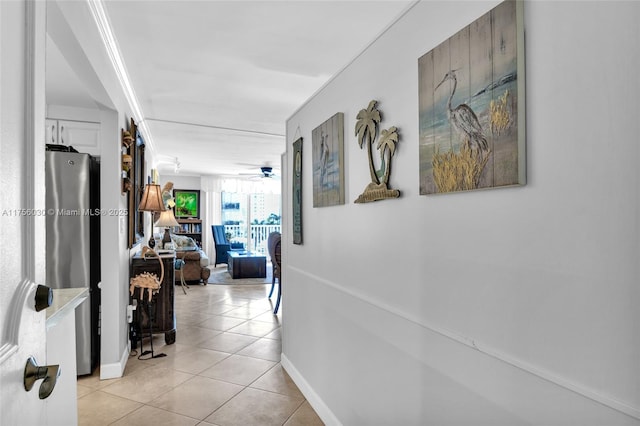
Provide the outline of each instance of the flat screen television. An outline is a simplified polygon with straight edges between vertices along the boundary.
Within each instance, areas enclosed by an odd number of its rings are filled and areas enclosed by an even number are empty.
[[[200,204],[199,206],[200,190],[186,190],[174,189],[175,207],[174,214],[176,218],[199,218]]]

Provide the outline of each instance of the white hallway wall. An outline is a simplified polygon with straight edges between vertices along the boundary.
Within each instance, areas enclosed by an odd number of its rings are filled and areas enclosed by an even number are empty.
[[[47,5],[49,32],[65,57],[100,108],[101,130],[101,208],[107,211],[127,209],[127,198],[121,192],[120,129],[129,127],[129,120],[133,115],[100,37],[98,29],[92,15],[88,2],[73,2],[48,0]],[[127,247],[127,216],[106,215],[101,221],[101,336],[100,375],[102,379],[121,377],[128,358],[128,325],[126,319],[126,308],[129,302],[128,284],[130,256],[139,250],[139,244],[130,251]],[[147,151],[147,159],[152,159],[154,153]]]
[[[640,260],[639,92],[640,2],[525,2],[527,113],[527,186],[431,197],[418,195],[418,58],[499,3],[428,1],[415,6],[287,121],[288,165],[291,169],[291,144],[300,134],[303,138],[303,201],[304,245],[292,245],[290,180],[283,183],[286,216],[284,258],[283,363],[327,423],[351,425],[425,424],[486,425],[599,425],[640,424],[640,289]],[[359,150],[354,134],[355,116],[372,99],[378,99],[384,127],[398,126],[401,136],[393,162],[391,185],[403,192],[400,199],[360,205],[352,204],[369,180],[366,150]],[[312,208],[311,130],[337,112],[345,113],[346,205],[326,208]]]

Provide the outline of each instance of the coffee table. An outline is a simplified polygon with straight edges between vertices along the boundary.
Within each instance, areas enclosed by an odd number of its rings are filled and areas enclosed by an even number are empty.
[[[266,256],[255,253],[238,251],[228,251],[228,255],[227,268],[229,273],[233,279],[240,278],[266,278]]]

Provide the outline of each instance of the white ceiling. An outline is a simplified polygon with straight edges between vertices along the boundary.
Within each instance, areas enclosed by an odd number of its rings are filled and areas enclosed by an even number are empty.
[[[227,175],[257,173],[263,164],[279,168],[280,156],[285,150],[285,122],[304,102],[360,52],[407,8],[412,1],[176,1],[106,1],[102,0],[149,132],[148,137],[162,160],[158,167],[161,173],[173,173],[176,157],[180,164],[180,175]],[[47,94],[49,103],[63,102],[87,108],[87,93],[74,85],[67,76],[65,84],[54,84],[56,78],[64,79],[64,64],[53,65],[63,56],[53,51],[47,57]]]

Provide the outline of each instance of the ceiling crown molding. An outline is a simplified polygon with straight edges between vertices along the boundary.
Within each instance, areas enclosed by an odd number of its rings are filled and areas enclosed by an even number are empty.
[[[136,123],[143,134],[146,147],[153,154],[155,154],[155,148],[150,130],[146,124],[144,115],[128,75],[125,63],[120,52],[119,46],[114,34],[102,0],[86,0],[97,27],[111,63],[127,101],[133,113],[133,117]]]

